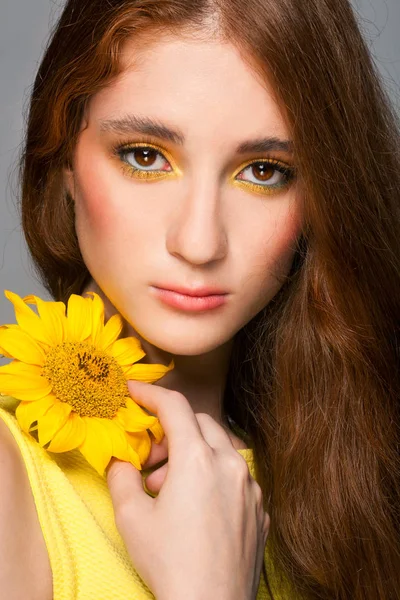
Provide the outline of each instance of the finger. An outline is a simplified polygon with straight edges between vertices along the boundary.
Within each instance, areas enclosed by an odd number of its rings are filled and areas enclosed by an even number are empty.
[[[209,415],[205,413],[195,413],[196,418],[203,436],[209,445],[214,448],[221,447],[219,448],[226,447],[226,449],[230,449],[234,447],[231,439],[225,429],[221,426]],[[151,450],[148,459],[142,466],[144,470],[146,470],[156,465],[164,460],[168,457],[168,445],[167,436],[165,435],[159,444],[152,443]]]
[[[221,449],[232,450],[233,444],[225,429],[218,424],[211,416],[205,413],[195,413],[195,415],[204,438],[209,445],[215,449]],[[166,436],[164,436],[160,444],[152,444],[151,452],[147,461],[142,465],[145,472],[168,458],[168,445]],[[146,482],[149,481],[151,486],[155,485],[155,488],[146,485],[151,492],[155,491],[159,492],[165,476],[164,471],[161,471],[161,464],[159,468],[154,471],[154,477],[150,473],[146,478]],[[163,474],[161,477],[160,472]]]
[[[161,489],[167,475],[168,469],[168,462],[161,467],[150,474],[146,477],[144,482],[145,488],[152,493],[157,494],[159,493]]]
[[[216,450],[232,451],[234,447],[229,436],[223,427],[218,424],[212,416],[206,413],[196,413],[196,417],[203,436],[209,446]]]
[[[166,435],[165,435],[162,440],[159,444],[152,443],[150,453],[148,458],[146,462],[141,465],[144,471],[156,465],[160,462],[164,460],[168,457],[168,443]]]
[[[185,396],[175,391],[166,389],[160,386],[137,381],[138,380],[128,380],[128,387],[134,401],[153,412],[159,419],[167,438],[168,450],[169,456],[174,456],[174,463],[179,462],[181,457],[187,454],[188,445],[198,442],[204,442],[203,436],[194,412]]]
[[[264,515],[263,528],[263,533],[265,537],[265,543],[266,543],[269,532],[271,520],[269,515],[266,511]]]
[[[226,444],[226,448],[231,449],[233,447],[232,441],[225,429],[218,424],[211,416],[205,413],[195,413],[196,418],[203,436],[209,445],[215,448],[217,447],[221,447]],[[148,459],[142,466],[144,471],[154,466],[168,458],[168,445],[167,436],[165,435],[159,444],[152,444],[150,453]]]
[[[106,478],[114,508],[114,512],[117,516],[133,502],[136,508],[130,512],[135,513],[142,515],[151,508],[151,499],[147,496],[143,487],[143,482],[141,472],[130,463],[122,461],[118,459],[112,458],[106,469]]]
[[[211,447],[216,448],[226,447],[226,449],[230,449],[234,447],[231,439],[226,430],[221,426],[209,415],[205,413],[195,413],[200,429],[204,438]],[[148,459],[142,466],[144,471],[154,466],[168,458],[168,442],[166,434],[159,444],[152,443],[151,450]]]

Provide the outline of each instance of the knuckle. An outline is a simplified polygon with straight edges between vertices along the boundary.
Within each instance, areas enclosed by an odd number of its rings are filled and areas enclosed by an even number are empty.
[[[123,529],[127,522],[131,513],[131,508],[127,500],[121,500],[118,504],[114,509],[114,518],[117,529],[120,531]]]
[[[257,504],[262,505],[263,503],[263,493],[261,488],[257,482],[254,482],[254,491],[256,499]]]
[[[214,420],[209,414],[200,412],[202,413],[195,413],[195,415],[198,421],[206,424],[209,422]]]
[[[270,524],[271,522],[270,517],[268,513],[265,513],[263,527],[263,533],[266,541],[267,538],[269,533]]]
[[[171,400],[171,401],[181,403],[184,401],[188,402],[187,398],[180,392],[176,390],[166,390],[167,393]]]
[[[187,452],[187,460],[197,468],[204,466],[205,468],[209,468],[212,457],[213,452],[211,447],[204,442],[200,440],[199,442],[193,443],[190,446]]]
[[[235,476],[241,480],[245,480],[249,478],[250,474],[247,464],[244,458],[239,454],[239,453],[235,452],[228,455],[224,457],[224,461],[226,468],[232,471],[235,475]]]

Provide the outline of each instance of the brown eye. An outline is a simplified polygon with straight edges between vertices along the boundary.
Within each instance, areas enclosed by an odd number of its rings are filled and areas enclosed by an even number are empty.
[[[270,160],[266,160],[262,161],[256,161],[250,164],[239,173],[238,178],[240,181],[244,181],[252,185],[258,185],[266,190],[270,190],[279,189],[287,186],[292,180],[294,176],[294,169],[278,161]],[[253,179],[248,179],[249,177]]]
[[[144,167],[148,166],[152,166],[158,153],[155,149],[149,148],[136,148],[131,151],[136,161],[139,165]]]
[[[262,181],[267,181],[273,177],[275,170],[270,164],[266,163],[254,163],[251,169],[252,174],[258,179]]]
[[[149,146],[133,146],[129,147],[118,148],[116,151],[122,161],[128,164],[136,172],[148,173],[165,172],[171,172],[172,170],[168,161],[161,152],[156,149]]]

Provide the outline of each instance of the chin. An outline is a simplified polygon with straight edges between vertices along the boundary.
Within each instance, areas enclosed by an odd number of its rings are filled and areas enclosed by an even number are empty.
[[[205,354],[211,352],[222,345],[222,343],[214,342],[210,338],[202,343],[201,341],[197,340],[191,336],[183,335],[175,339],[167,339],[163,336],[158,335],[144,339],[157,348],[173,355],[178,355],[193,356]]]
[[[165,319],[163,323],[159,328],[155,329],[153,324],[150,331],[145,325],[142,329],[136,322],[134,328],[141,338],[154,347],[173,355],[180,355],[193,356],[200,355],[211,352],[228,341],[232,336],[216,336],[215,327],[198,324],[194,327],[177,327],[169,329]],[[142,348],[146,351],[146,347]]]

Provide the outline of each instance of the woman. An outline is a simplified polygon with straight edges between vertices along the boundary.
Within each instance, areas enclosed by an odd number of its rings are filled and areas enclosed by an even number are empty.
[[[135,568],[157,598],[247,598],[268,597],[265,585],[270,578],[269,594],[275,598],[396,599],[400,585],[399,497],[399,356],[398,327],[400,310],[399,219],[400,160],[398,128],[347,0],[151,1],[93,1],[85,4],[68,1],[39,69],[32,96],[22,171],[22,222],[30,250],[44,281],[56,301],[89,291],[101,294],[109,317],[116,311],[124,317],[126,333],[141,340],[148,363],[176,363],[157,386],[129,383],[132,398],[159,416],[169,443],[153,447],[147,467],[170,459],[147,480],[148,490],[160,493],[156,505],[141,489],[141,476],[127,464],[117,461],[108,468],[107,479],[119,530]],[[254,454],[257,483],[246,476],[239,454],[249,444]],[[181,287],[204,296],[213,288],[215,304],[167,291]],[[266,568],[258,589],[261,559],[268,532]],[[46,564],[48,578],[55,577],[56,565]],[[246,432],[244,445],[235,434]],[[57,463],[67,473],[68,463]]]

